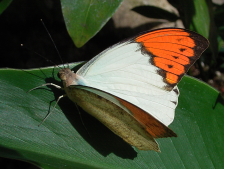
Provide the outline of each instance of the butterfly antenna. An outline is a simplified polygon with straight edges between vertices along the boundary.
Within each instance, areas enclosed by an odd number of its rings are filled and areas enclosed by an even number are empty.
[[[44,27],[51,40],[53,44],[55,49],[56,49],[58,55],[63,65],[63,63],[64,63],[60,54],[54,41],[52,37],[47,28],[42,19],[40,19],[42,24],[43,24]],[[63,67],[65,68],[64,64]]]
[[[41,77],[30,72],[26,70],[22,69],[20,69],[26,73],[36,77],[40,79],[43,79],[43,77]],[[46,76],[41,69],[39,70]]]
[[[52,114],[53,112],[54,111],[56,106],[61,98],[65,97],[67,95],[62,95],[61,97],[60,95],[56,102],[53,108],[44,118],[38,126],[42,125],[46,119],[50,116],[51,112]]]
[[[57,64],[47,58],[40,54],[35,51],[34,51],[29,48],[25,46],[23,45],[25,44],[21,44],[21,47],[25,48],[29,51],[31,51],[41,57],[45,59],[46,61],[55,65],[59,68],[61,69]]]
[[[77,104],[75,103],[77,109],[81,120],[82,124],[90,137],[91,137],[91,136],[83,121],[81,114],[81,113]]]

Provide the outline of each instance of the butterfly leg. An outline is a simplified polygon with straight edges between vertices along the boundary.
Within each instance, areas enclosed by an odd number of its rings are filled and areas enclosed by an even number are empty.
[[[49,116],[54,110],[60,99],[67,96],[66,94],[59,96],[53,108],[45,117],[38,126],[40,126]]]
[[[56,102],[56,103],[53,108],[45,117],[38,126],[40,126],[49,116],[54,110],[60,99],[66,96],[66,94],[59,96]],[[27,93],[28,93],[36,89],[41,87],[50,85],[56,87],[56,88],[64,90],[62,87],[53,83],[45,83],[47,84],[43,84],[34,88],[30,89]]]
[[[50,85],[56,87],[56,88],[64,90],[61,86],[51,83],[45,83],[47,84],[43,84],[34,88],[30,89],[27,93],[28,93],[36,89],[41,87]]]

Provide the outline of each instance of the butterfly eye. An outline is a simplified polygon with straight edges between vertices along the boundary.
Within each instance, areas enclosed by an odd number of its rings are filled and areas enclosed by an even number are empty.
[[[66,75],[64,70],[63,69],[59,71],[57,75],[58,77],[59,78],[64,81],[65,79],[66,81]]]
[[[59,71],[57,74],[58,79],[59,77],[61,80],[60,76],[61,78],[61,75]]]

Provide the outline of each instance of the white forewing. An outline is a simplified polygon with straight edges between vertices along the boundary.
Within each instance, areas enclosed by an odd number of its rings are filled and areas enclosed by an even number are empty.
[[[123,99],[135,105],[144,110],[166,125],[168,125],[173,121],[174,115],[174,111],[177,105],[179,92],[176,85],[172,91],[165,90],[166,83],[163,81],[163,77],[157,73],[158,68],[150,63],[150,54],[141,54],[141,46],[137,43],[130,41],[125,41],[127,42],[117,44],[107,49],[95,57],[78,70],[76,74],[80,76],[85,80],[85,84],[81,84],[83,85],[93,87],[114,95]]]

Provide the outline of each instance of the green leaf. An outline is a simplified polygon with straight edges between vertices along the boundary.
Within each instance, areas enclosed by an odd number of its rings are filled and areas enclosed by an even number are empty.
[[[81,47],[95,35],[105,24],[111,17],[122,1],[123,0],[109,0],[105,1],[99,0],[61,0],[62,11],[67,29],[68,32],[73,41],[77,47]]]
[[[8,6],[9,6],[12,1],[13,0],[1,0],[0,3],[0,13],[1,15]]]
[[[51,75],[56,75],[58,68],[49,67],[47,68],[28,70],[0,69],[0,92],[1,96],[0,101],[0,156],[9,158],[22,160],[30,162],[42,168],[223,168],[223,102],[218,91],[204,83],[193,78],[185,76],[179,84],[180,93],[179,104],[176,110],[175,120],[170,127],[179,136],[176,138],[169,138],[157,139],[162,153],[157,153],[153,151],[141,151],[130,146],[100,123],[96,119],[79,109],[81,113],[78,112],[75,104],[70,101],[66,98],[61,99],[53,111],[53,107],[58,96],[62,95],[64,92],[51,86],[36,89],[26,94],[27,90],[48,82],[59,84],[57,77],[56,81]],[[41,126],[38,126],[50,109],[53,112]],[[74,64],[69,67],[71,68],[77,64]]]
[[[209,12],[207,0],[197,0],[191,1],[182,0],[180,3],[182,7],[183,11],[182,11],[184,15],[183,16],[183,20],[185,27],[186,28],[197,32],[207,38],[209,38],[210,26],[211,22],[210,18],[210,12]]]
[[[165,19],[172,22],[177,20],[179,17],[175,14],[163,9],[159,8],[160,7],[150,6],[139,6],[132,9],[132,10],[146,17],[150,18],[161,19]]]

